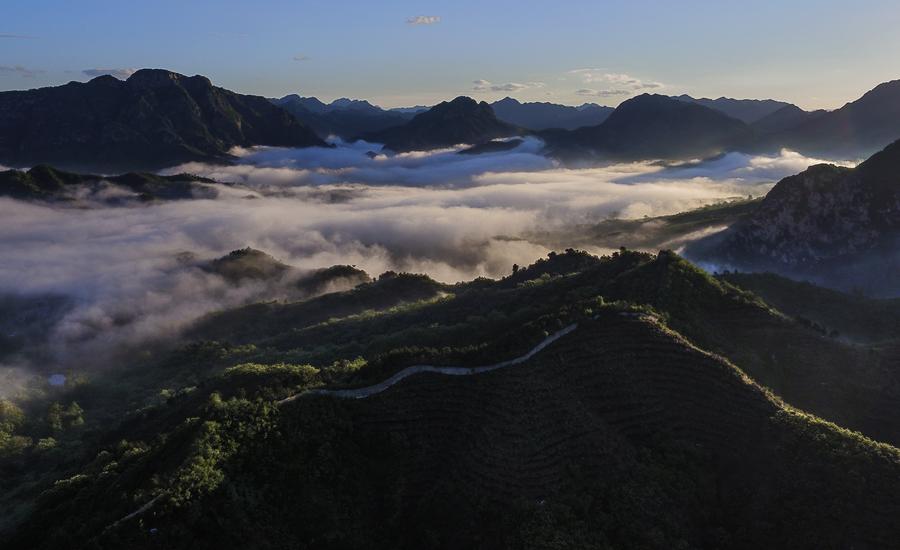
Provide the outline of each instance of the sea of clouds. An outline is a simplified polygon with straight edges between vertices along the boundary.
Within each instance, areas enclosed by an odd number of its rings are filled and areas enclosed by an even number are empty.
[[[596,222],[609,217],[638,217],[668,214],[731,198],[763,195],[775,181],[820,161],[789,152],[766,158],[733,153],[708,161],[669,166],[653,163],[618,164],[577,169],[562,167],[540,154],[541,142],[527,137],[521,145],[508,152],[479,155],[458,155],[459,148],[389,156],[380,153],[380,146],[363,142],[311,149],[261,148],[235,151],[239,161],[232,165],[185,164],[163,171],[167,173],[188,172],[220,180],[217,198],[124,207],[74,207],[0,199],[0,295],[39,296],[50,294],[68,297],[70,305],[53,328],[54,354],[47,367],[51,371],[75,358],[100,357],[102,350],[172,337],[197,318],[209,312],[259,300],[287,298],[282,289],[259,283],[235,286],[184,261],[186,251],[201,259],[213,259],[245,246],[260,249],[301,270],[351,263],[375,275],[387,270],[423,272],[445,282],[507,275],[514,263],[526,265],[549,252],[545,247],[520,237],[531,232]]]

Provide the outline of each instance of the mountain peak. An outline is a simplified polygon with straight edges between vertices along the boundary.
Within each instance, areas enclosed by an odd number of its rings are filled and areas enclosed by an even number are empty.
[[[900,135],[897,129],[900,124],[900,79],[880,84],[856,100],[848,103],[836,110],[816,113],[811,119],[771,137],[766,144],[771,149],[787,147],[807,155],[815,155],[825,158],[859,159],[871,156],[894,142]]]
[[[606,158],[627,159],[668,159],[699,158],[716,154],[739,145],[748,139],[750,130],[746,124],[719,111],[697,104],[658,94],[642,94],[624,102],[600,125],[580,128],[570,133],[556,133],[544,135],[556,155],[564,157],[575,157],[587,154]]]
[[[610,116],[609,120],[620,117],[625,113],[638,110],[653,110],[682,111],[697,110],[712,111],[720,116],[726,116],[722,113],[695,103],[684,101],[663,95],[657,94],[644,93],[636,96],[621,103],[614,113]]]
[[[212,82],[205,76],[197,75],[189,77],[185,75],[164,69],[141,69],[132,74],[126,81],[127,84],[142,88],[157,88],[182,84],[188,84],[201,88],[212,88]]]
[[[328,107],[334,109],[372,110],[381,110],[380,108],[373,105],[366,100],[352,99],[344,97],[336,99],[329,104]]]
[[[483,102],[480,103],[474,99],[468,96],[459,96],[448,102],[443,102],[437,106],[446,105],[457,107],[474,107],[481,104],[487,105],[487,103]]]
[[[140,69],[127,78],[126,82],[135,85],[153,87],[172,84],[184,79],[184,75],[163,69]]]
[[[509,106],[516,106],[521,105],[521,102],[509,96],[507,96],[502,99],[495,102],[494,106],[500,105]]]
[[[396,151],[423,150],[462,144],[479,144],[498,138],[514,136],[523,133],[520,128],[499,120],[490,105],[485,102],[479,102],[467,96],[460,96],[450,101],[443,102],[424,112],[418,114],[406,124],[379,132],[368,133],[364,136],[366,140],[384,144],[386,148]]]
[[[88,81],[87,84],[93,86],[103,85],[108,86],[112,85],[117,86],[121,84],[121,80],[113,76],[109,75],[100,75]]]
[[[229,152],[234,146],[270,145],[277,146],[322,146],[327,145],[308,128],[295,120],[285,111],[261,97],[239,94],[215,86],[204,76],[187,76],[165,69],[140,69],[124,81],[108,76],[99,77],[86,84],[79,83],[31,90],[22,93],[0,95],[0,133],[16,127],[12,140],[0,144],[0,162],[6,164],[31,165],[45,162],[67,169],[113,171],[152,170],[186,161],[228,158]],[[173,89],[181,90],[178,94],[168,93]]]

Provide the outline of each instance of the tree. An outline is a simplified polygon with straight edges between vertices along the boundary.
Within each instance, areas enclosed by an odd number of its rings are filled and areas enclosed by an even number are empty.
[[[48,426],[52,432],[57,433],[61,432],[63,429],[63,420],[62,407],[58,402],[54,402],[48,409],[47,418],[46,418]]]
[[[64,415],[65,417],[67,427],[79,426],[84,424],[83,410],[77,402],[73,401],[65,411]]]
[[[22,410],[11,401],[4,399],[0,399],[0,433],[11,434],[23,424],[25,420],[25,416]]]

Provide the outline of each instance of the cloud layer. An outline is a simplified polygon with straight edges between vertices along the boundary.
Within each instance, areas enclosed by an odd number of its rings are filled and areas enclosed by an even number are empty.
[[[73,307],[55,327],[55,340],[61,344],[48,368],[55,368],[74,358],[101,357],[98,352],[170,336],[206,312],[257,300],[287,298],[284,285],[253,284],[236,287],[185,262],[185,251],[207,260],[250,245],[304,270],[339,264],[355,264],[374,275],[389,269],[422,272],[447,282],[508,273],[513,263],[527,265],[549,250],[522,237],[530,233],[596,222],[610,216],[637,217],[672,213],[727,198],[763,193],[780,177],[797,172],[815,161],[790,153],[764,158],[731,153],[713,161],[668,168],[640,163],[581,169],[563,169],[539,154],[541,143],[530,137],[513,151],[481,155],[459,155],[455,149],[370,158],[365,154],[379,146],[362,142],[329,149],[277,149],[236,150],[241,162],[232,166],[191,164],[171,168],[170,172],[188,171],[235,184],[218,186],[218,198],[122,208],[65,208],[0,199],[0,258],[0,292],[26,296],[60,294],[73,298]]]

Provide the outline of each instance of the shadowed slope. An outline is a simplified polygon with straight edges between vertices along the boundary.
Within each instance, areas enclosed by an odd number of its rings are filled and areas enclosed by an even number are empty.
[[[189,77],[165,70],[142,69],[123,81],[110,76],[102,76],[85,83],[72,82],[63,86],[0,93],[0,162],[15,165],[46,163],[73,168],[108,171],[158,168],[194,160],[225,160],[230,149],[236,146],[266,145],[296,147],[325,146],[322,140],[288,113],[262,97],[238,94],[215,86],[204,76]]]
[[[133,472],[127,465],[114,491],[109,476],[88,476],[78,487],[57,489],[55,514],[79,514],[74,503],[95,495],[137,490],[153,471],[175,483],[156,505],[103,531],[116,516],[110,509],[120,497],[95,502],[90,521],[77,532],[64,530],[73,517],[40,533],[34,548],[50,546],[62,536],[90,537],[94,547],[214,548],[236,543],[253,549],[291,546],[399,548],[520,548],[553,540],[578,548],[765,547],[816,548],[889,548],[899,534],[893,518],[900,512],[900,453],[780,405],[730,364],[695,348],[652,318],[604,310],[521,365],[472,376],[415,375],[380,394],[356,401],[314,395],[285,404],[275,425],[260,432],[246,431],[219,466],[224,477],[210,488],[184,494],[177,484],[194,482],[164,472],[175,463],[161,458],[179,451],[190,440],[174,434]],[[232,406],[220,398],[203,414],[225,429],[249,429],[260,416],[222,416]]]

